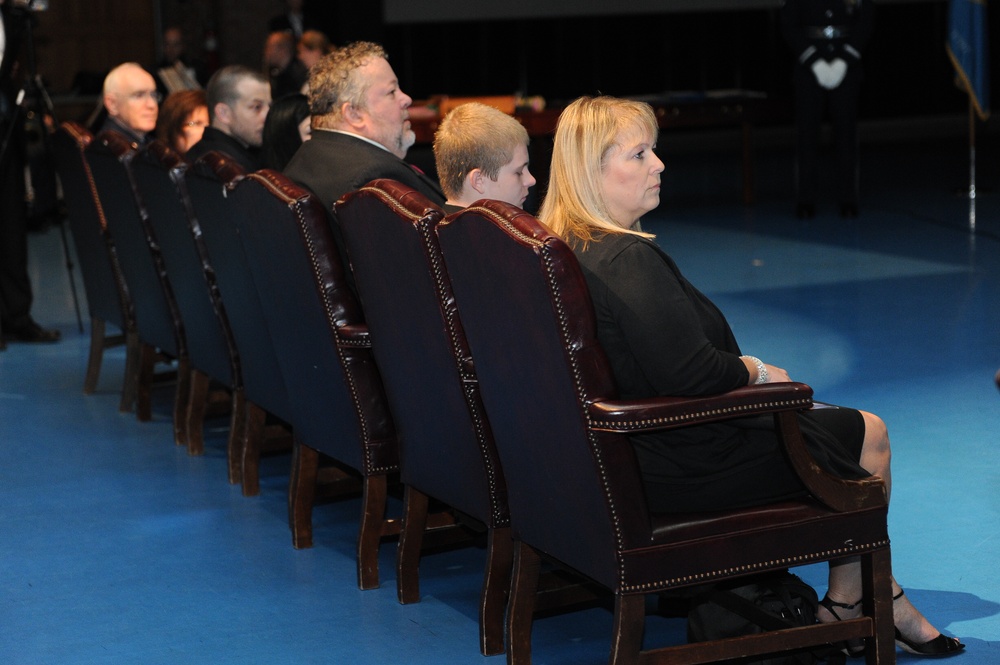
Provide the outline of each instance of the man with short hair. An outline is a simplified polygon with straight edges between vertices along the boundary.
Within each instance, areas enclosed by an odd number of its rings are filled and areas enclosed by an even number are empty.
[[[530,189],[536,181],[528,169],[528,148],[529,138],[526,130],[517,120],[497,109],[480,103],[466,103],[455,108],[443,119],[435,135],[433,147],[438,175],[447,199],[444,207],[447,212],[454,212],[467,207],[481,199],[494,199],[522,207]]]
[[[419,191],[439,206],[446,200],[439,185],[403,159],[415,140],[408,118],[408,109],[413,100],[402,91],[382,46],[368,42],[358,42],[335,50],[324,57],[310,69],[309,97],[312,120],[312,139],[302,144],[285,169],[286,175],[315,193],[328,211],[341,196],[361,187],[377,177],[394,179]]]
[[[153,76],[140,65],[133,62],[126,62],[112,69],[105,78],[103,90],[103,103],[108,115],[100,129],[118,132],[136,147],[146,144],[151,140],[156,124],[161,96],[157,89]]]
[[[206,91],[211,125],[205,128],[202,139],[191,148],[186,155],[188,161],[193,162],[209,151],[217,151],[235,160],[248,174],[259,169],[259,151],[262,141],[264,123],[271,104],[270,83],[261,73],[241,65],[230,65],[219,70],[210,78]]]

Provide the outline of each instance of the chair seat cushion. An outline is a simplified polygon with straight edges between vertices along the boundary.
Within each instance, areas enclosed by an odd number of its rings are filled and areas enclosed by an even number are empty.
[[[833,557],[850,556],[889,545],[885,506],[843,513],[833,511],[812,500],[785,502],[727,512],[690,514],[659,514],[651,517],[651,539],[646,545],[627,548],[622,554],[620,588],[623,592],[644,592],[706,582],[723,577],[806,564]]]

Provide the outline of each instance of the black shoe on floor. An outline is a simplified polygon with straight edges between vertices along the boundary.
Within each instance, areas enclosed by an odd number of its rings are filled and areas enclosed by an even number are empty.
[[[40,343],[51,343],[59,341],[61,337],[60,331],[53,329],[44,329],[32,319],[29,323],[18,328],[9,330],[5,328],[3,331],[3,339],[7,342]]]

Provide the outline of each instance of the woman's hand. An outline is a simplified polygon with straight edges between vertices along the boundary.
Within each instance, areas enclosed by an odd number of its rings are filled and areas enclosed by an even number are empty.
[[[765,363],[765,369],[766,367],[768,377],[766,383],[787,382],[791,381],[787,373],[784,369],[771,365]]]
[[[747,368],[750,378],[749,385],[780,382],[790,382],[791,380],[784,369],[772,365],[766,364],[754,356],[741,356],[740,358]]]

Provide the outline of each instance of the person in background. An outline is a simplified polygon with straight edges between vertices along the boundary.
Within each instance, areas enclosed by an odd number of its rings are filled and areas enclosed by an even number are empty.
[[[297,44],[297,56],[299,61],[308,69],[310,68],[324,56],[329,54],[333,50],[333,46],[325,34],[318,30],[307,30],[302,35]]]
[[[217,151],[231,157],[248,173],[259,169],[259,151],[262,143],[264,123],[271,104],[270,86],[267,80],[261,73],[241,65],[230,65],[217,71],[209,81],[206,92],[210,123],[204,130],[201,140],[189,149],[186,156],[189,162],[193,162],[209,151]]]
[[[268,23],[268,28],[269,32],[285,31],[289,33],[296,39],[300,38],[309,26],[309,22],[304,8],[305,0],[286,0],[286,12],[272,17]]]
[[[209,123],[209,116],[205,91],[200,90],[184,90],[172,93],[164,101],[160,109],[155,133],[157,138],[178,153],[184,155],[196,143],[201,140],[205,128]]]
[[[273,103],[264,124],[261,157],[261,167],[282,171],[288,162],[302,144],[311,138],[311,118],[307,97],[302,94],[294,94],[279,99]]]
[[[146,144],[151,138],[151,134],[155,129],[159,111],[159,103],[162,98],[156,87],[155,81],[152,75],[136,62],[126,62],[111,70],[104,81],[103,100],[107,115],[99,131],[115,131],[122,135],[135,147]]]
[[[296,58],[296,40],[290,33],[283,31],[271,32],[266,39],[264,50],[264,67],[268,74],[273,98],[277,99],[301,91],[308,78],[308,71],[305,65]]]
[[[59,330],[42,328],[31,316],[33,293],[28,269],[27,214],[25,172],[24,120],[16,105],[17,84],[16,77],[22,39],[32,17],[25,11],[0,0],[0,75],[0,137],[11,137],[4,144],[0,153],[0,350],[6,348],[7,342],[57,342],[61,337]]]
[[[675,263],[640,226],[641,218],[660,204],[660,184],[664,165],[655,152],[659,126],[652,108],[645,103],[608,97],[581,98],[570,104],[560,116],[554,139],[549,187],[537,218],[575,250],[593,302],[599,339],[611,365],[621,395],[628,398],[712,395],[754,384],[791,381],[786,371],[742,352],[724,315],[711,301],[686,280]],[[762,417],[631,436],[650,509],[656,512],[713,511],[764,504],[800,495],[806,491],[782,452],[771,418]],[[848,479],[876,476],[884,480],[887,496],[891,494],[890,447],[886,426],[877,415],[828,404],[799,414],[803,437],[816,463],[832,474]],[[957,639],[943,635],[913,606],[893,579],[893,609],[897,644],[908,652],[928,656],[953,655],[965,648]],[[830,563],[828,591],[816,615],[822,623],[859,617],[862,597],[860,562],[856,557]],[[855,656],[863,646],[844,645]]]
[[[528,150],[529,138],[526,130],[517,120],[493,107],[474,102],[460,105],[447,114],[436,131],[433,147],[437,173],[443,190],[447,198],[444,207],[447,212],[453,212],[469,206],[479,199],[494,199],[522,207],[530,189],[536,181],[528,169]]]
[[[158,89],[164,97],[174,92],[185,90],[201,89],[204,82],[204,68],[189,62],[186,54],[187,44],[183,31],[177,26],[169,26],[164,30],[162,38],[162,57],[157,63],[154,69]]]
[[[828,111],[832,126],[836,163],[831,188],[839,198],[841,217],[853,218],[859,215],[859,183],[858,106],[863,75],[862,55],[874,28],[874,3],[870,0],[785,0],[779,14],[782,33],[795,56],[793,79],[795,94],[794,108],[797,134],[796,215],[802,219],[815,217],[815,205],[820,188],[819,151],[822,121]]]

